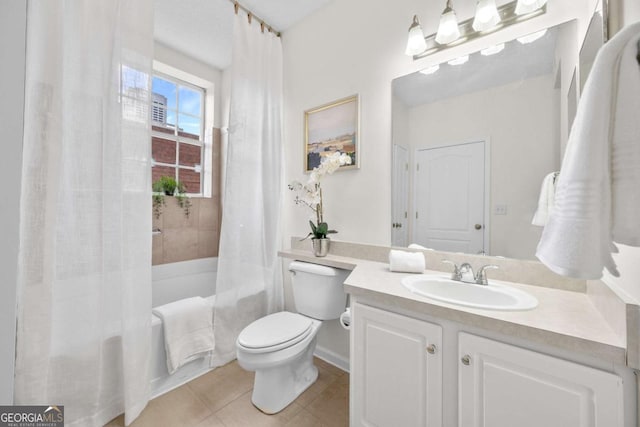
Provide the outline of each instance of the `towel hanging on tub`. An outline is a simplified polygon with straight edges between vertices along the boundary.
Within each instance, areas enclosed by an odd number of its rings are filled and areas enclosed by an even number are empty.
[[[162,320],[163,325],[167,367],[169,374],[173,374],[179,367],[197,358],[204,356],[214,348],[213,322],[213,306],[202,297],[192,297],[183,299],[157,307],[153,308],[152,312]]]
[[[616,251],[613,241],[640,247],[640,194],[638,190],[640,186],[640,67],[636,59],[640,30],[640,22],[624,28],[599,51],[584,91],[571,132],[556,189],[554,209],[545,228],[535,255],[553,271],[562,275],[584,279],[596,279],[601,277],[604,267],[614,275],[619,275],[611,253]]]

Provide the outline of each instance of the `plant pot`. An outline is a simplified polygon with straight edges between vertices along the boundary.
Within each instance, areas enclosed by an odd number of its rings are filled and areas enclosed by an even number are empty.
[[[317,257],[323,257],[328,254],[329,250],[330,238],[311,238],[312,242],[314,254]]]

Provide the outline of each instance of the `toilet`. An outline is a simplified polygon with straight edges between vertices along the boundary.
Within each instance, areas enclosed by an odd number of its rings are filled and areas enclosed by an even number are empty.
[[[247,371],[255,371],[255,377],[252,398],[253,404],[264,413],[271,414],[279,412],[291,403],[317,379],[318,372],[313,363],[313,355],[316,344],[316,336],[324,320],[337,319],[345,309],[347,297],[343,289],[343,283],[350,271],[296,261],[289,265],[295,306],[298,313],[280,312],[268,315],[253,322],[243,329],[236,342],[238,364]]]

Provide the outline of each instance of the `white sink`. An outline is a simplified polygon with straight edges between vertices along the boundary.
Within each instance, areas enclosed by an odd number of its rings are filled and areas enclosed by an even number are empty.
[[[403,278],[400,282],[412,292],[425,297],[440,301],[469,307],[494,310],[517,311],[534,309],[538,304],[537,298],[525,292],[511,287],[490,282],[487,286],[455,281],[445,277],[436,275],[416,275]]]

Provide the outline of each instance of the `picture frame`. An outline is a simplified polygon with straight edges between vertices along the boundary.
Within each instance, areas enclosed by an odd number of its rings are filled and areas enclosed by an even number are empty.
[[[356,169],[360,168],[359,143],[360,136],[359,123],[359,97],[357,94],[304,111],[304,170],[307,174],[320,164],[323,157],[335,152],[346,153],[351,156],[352,164],[341,166],[338,170]]]

